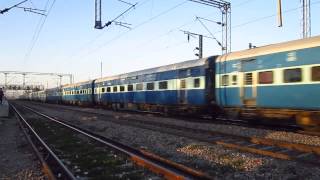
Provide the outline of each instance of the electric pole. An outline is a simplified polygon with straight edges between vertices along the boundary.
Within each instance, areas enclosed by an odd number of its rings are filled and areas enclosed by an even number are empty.
[[[181,31],[185,34],[187,34],[187,38],[189,43],[190,37],[191,36],[198,36],[199,40],[199,47],[197,47],[194,49],[200,51],[196,54],[195,55],[199,57],[199,59],[203,58],[203,37],[211,39],[215,39],[214,38],[200,34],[195,33],[187,31],[181,30],[179,31]]]
[[[278,17],[277,15],[278,19],[278,27],[282,27],[283,26],[282,17],[282,0],[278,0],[278,13],[277,11]]]
[[[104,28],[102,27],[101,16],[101,2],[102,4],[101,0],[95,0],[95,27],[96,29],[100,29]]]
[[[5,88],[7,88],[7,79],[8,73],[4,73],[5,75]]]
[[[231,52],[231,3],[224,0],[188,0],[199,4],[201,4],[219,9],[221,13],[221,24],[223,24],[221,27],[221,35],[222,35],[221,39],[222,53],[223,54],[227,54]]]
[[[126,10],[117,16],[113,19],[104,24],[102,24],[102,19],[101,21],[102,15],[102,0],[95,0],[95,24],[94,28],[97,29],[102,29],[109,26],[113,23],[116,25],[122,26],[129,29],[132,29],[128,26],[132,24],[130,24],[122,22],[118,22],[117,19],[118,19],[128,12],[132,9],[135,8],[138,3],[132,4],[123,0],[117,0],[120,2],[125,4],[129,6]]]
[[[199,59],[202,59],[203,57],[203,35],[199,35]]]
[[[307,38],[311,36],[311,19],[310,0],[300,0],[302,4],[302,35],[303,38]]]

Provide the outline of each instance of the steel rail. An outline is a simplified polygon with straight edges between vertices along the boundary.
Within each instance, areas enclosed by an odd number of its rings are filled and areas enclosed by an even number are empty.
[[[312,152],[312,151],[320,155],[320,147],[318,146],[309,145],[296,143],[292,143],[284,141],[255,137],[240,136],[216,131],[201,129],[197,129],[180,126],[172,124],[168,124],[157,122],[151,122],[144,120],[139,120],[132,118],[128,118],[124,119],[120,117],[121,118],[117,118],[117,120],[135,120],[141,122],[145,123],[143,124],[157,125],[176,129],[180,128],[184,130],[191,131],[196,131],[199,133],[204,133],[212,135],[219,135],[229,136],[234,138],[241,139],[258,144],[277,146],[285,148],[297,150],[305,152]],[[97,115],[106,116],[110,116],[102,113],[86,111],[68,108],[63,108],[67,110],[68,110]],[[305,133],[307,132],[299,131],[297,133]],[[310,135],[316,135],[316,133],[311,133],[310,131]],[[242,121],[240,120],[235,120],[238,121]]]
[[[57,123],[95,140],[101,143],[117,150],[123,153],[128,155],[137,165],[143,166],[154,172],[162,175],[168,179],[213,179],[213,178],[202,172],[197,171],[193,169],[187,167],[183,165],[172,162],[166,159],[161,158],[149,152],[137,150],[107,138],[93,133],[66,122],[63,122],[60,120],[55,119],[47,115],[37,111],[29,107],[23,105],[23,107],[37,114]]]
[[[20,127],[27,140],[31,146],[35,154],[41,163],[42,167],[42,172],[45,173],[50,180],[56,180],[56,179],[49,166],[46,162],[41,155],[41,154],[37,148],[36,147],[36,146],[31,139],[26,130],[21,121],[21,119],[16,113],[16,117],[18,121]],[[13,111],[17,112],[15,110]]]
[[[51,149],[42,139],[35,131],[31,126],[21,114],[14,105],[10,104],[10,105],[23,123],[25,124],[32,134],[37,140],[45,149],[49,154],[55,161],[59,166],[60,168],[67,177],[68,178],[74,180],[76,180],[76,178],[73,174],[63,163],[58,157]]]
[[[179,120],[188,122],[207,123],[217,124],[232,125],[241,126],[251,128],[263,129],[264,130],[283,131],[297,133],[307,135],[320,136],[320,133],[318,133],[306,131],[301,130],[301,128],[295,125],[287,125],[289,126],[282,125],[278,126],[270,124],[261,123],[257,124],[248,124],[250,123],[246,120],[236,119],[231,119],[220,117],[214,118],[214,120],[204,117],[198,117],[201,119],[194,119],[193,117],[177,116],[168,116],[174,118],[175,118]],[[140,110],[121,110],[120,112],[128,113],[145,114],[150,114],[154,115],[158,117],[169,117],[167,116],[166,116],[160,112],[144,111]],[[60,107],[58,108],[62,108],[66,110],[76,111],[78,112],[92,114],[96,114],[106,116],[111,116],[103,113],[89,111],[85,110],[76,109],[68,107]],[[56,106],[56,104],[46,104],[48,106],[52,106],[50,105]],[[38,103],[33,101],[33,105],[38,105]],[[67,105],[62,105],[65,106]]]
[[[320,155],[320,146],[307,145],[303,144],[286,142],[286,141],[268,139],[264,138],[254,137],[240,136],[227,133],[220,132],[208,130],[197,129],[180,126],[175,125],[156,122],[149,122],[145,120],[141,120],[133,119],[137,122],[128,121],[133,118],[125,119],[121,118],[117,118],[117,120],[108,119],[111,121],[120,124],[124,124],[147,129],[152,130],[163,131],[156,128],[148,127],[146,126],[157,126],[171,129],[187,131],[191,131],[195,133],[200,134],[212,135],[215,140],[218,135],[218,140],[209,141],[205,140],[201,137],[192,136],[183,134],[179,134],[179,132],[166,132],[171,134],[183,136],[215,144],[218,144],[228,148],[240,150],[241,151],[253,153],[280,159],[287,160],[292,160],[299,161],[304,163],[313,165],[320,166],[320,162],[310,161],[306,161],[298,157],[294,156],[281,152],[275,152],[268,149],[271,147],[277,147],[286,149],[301,153],[302,156],[307,155],[311,153],[318,156]],[[251,146],[238,145],[236,141],[239,140],[244,141],[250,143],[249,145],[260,145],[265,146],[261,149]],[[81,110],[74,110],[79,112],[100,115],[105,115],[101,113],[79,111]],[[228,142],[221,137],[229,138],[236,140],[232,142]],[[144,124],[140,125],[137,124]]]

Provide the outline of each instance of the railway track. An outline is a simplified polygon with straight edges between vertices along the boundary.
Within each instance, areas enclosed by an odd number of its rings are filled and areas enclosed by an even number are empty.
[[[161,178],[172,179],[213,179],[206,174],[171,161],[160,157],[149,152],[138,150],[103,137],[84,129],[75,126],[69,123],[57,120],[28,107],[23,106],[11,105],[20,120],[22,126],[37,151],[37,154],[44,156],[45,163],[51,173],[52,179],[85,179],[89,178],[100,179],[157,179]]]
[[[138,119],[134,119],[124,118],[120,117],[116,119],[114,117],[106,119],[108,116],[98,113],[91,112],[75,111],[80,113],[89,114],[93,114],[100,117],[106,120],[117,124],[136,127],[160,132],[189,138],[197,140],[214,144],[218,144],[224,147],[234,149],[241,151],[267,156],[279,159],[296,161],[305,164],[316,166],[320,166],[320,146],[315,146],[307,145],[263,138],[240,136],[230,134],[207,130],[203,130],[185,127],[176,125],[144,120]]]
[[[262,123],[251,123],[246,120],[236,119],[229,119],[221,117],[215,118],[214,118],[210,116],[202,116],[198,118],[183,116],[185,117],[177,116],[168,116],[174,118],[175,118],[179,120],[188,122],[205,123],[219,124],[228,125],[234,125],[244,127],[260,129],[265,130],[282,131],[291,132],[308,135],[319,136],[320,136],[320,132],[312,132],[303,130],[299,127],[295,125],[277,125]],[[120,111],[123,112],[127,112],[131,114],[138,114],[142,115],[149,114],[160,117],[164,117],[166,116],[160,113],[156,113],[145,111]],[[59,106],[59,108],[75,111],[80,112],[84,112],[92,114],[97,114],[106,115],[106,114],[77,109],[72,108],[64,106],[63,107]],[[44,104],[50,106],[56,104]],[[39,105],[39,103],[35,103],[35,105]]]

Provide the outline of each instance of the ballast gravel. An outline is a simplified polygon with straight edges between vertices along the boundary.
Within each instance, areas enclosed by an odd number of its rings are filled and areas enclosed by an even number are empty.
[[[117,112],[101,109],[87,108],[83,108],[72,106],[67,106],[51,104],[45,104],[52,107],[60,106],[65,109],[71,109],[80,110],[86,112],[92,112],[102,114],[116,118],[130,119],[134,120],[136,119],[154,122],[161,122],[163,123],[177,125],[185,127],[214,131],[236,135],[250,137],[255,137],[264,138],[289,142],[309,145],[320,146],[320,136],[315,136],[290,132],[274,130],[261,129],[255,128],[245,127],[237,125],[229,125],[210,123],[189,121],[185,121],[181,119],[172,118],[168,117],[161,117],[150,114],[145,114],[147,115],[133,113],[121,112]]]
[[[136,118],[173,124],[194,128],[205,129],[249,136],[276,138],[276,135],[285,136],[272,131],[249,128],[236,126],[216,124],[187,122],[171,118],[155,117],[151,115],[144,115],[114,112],[103,110],[86,108],[83,110],[97,111],[100,113],[106,113],[105,118],[89,114],[78,113],[74,111],[64,111],[58,109],[64,106],[53,105],[39,105],[27,103],[26,104],[47,114],[61,119],[66,120],[117,141],[127,144],[136,148],[145,149],[156,154],[174,161],[207,173],[216,179],[320,179],[320,168],[307,166],[295,162],[275,159],[248,153],[244,153],[222,147],[222,146],[201,142],[191,139],[153,131],[140,128],[117,124],[108,121],[108,118],[125,117],[132,119]],[[299,142],[309,141],[307,136],[293,133],[288,133],[289,140],[298,141],[294,138],[299,138],[306,137],[306,140],[299,140]],[[311,137],[315,143],[319,141],[317,137]],[[77,107],[71,107],[67,106],[67,108],[71,108],[80,109]],[[282,141],[284,137],[279,137]]]
[[[33,152],[31,147],[28,143],[24,135],[19,127],[18,120],[13,117],[8,118],[0,118],[0,180],[26,180],[24,179],[33,180],[44,180],[48,179],[42,172],[40,163]]]

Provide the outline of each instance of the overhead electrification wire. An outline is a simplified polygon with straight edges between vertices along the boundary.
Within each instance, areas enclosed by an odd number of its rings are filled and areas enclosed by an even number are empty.
[[[262,21],[269,18],[277,16],[277,14],[273,14],[271,15],[265,16],[251,20],[237,25],[231,27],[234,29],[234,28],[238,28],[243,26],[257,22]],[[300,5],[299,7],[288,9],[284,11],[283,10],[283,14],[289,13],[300,9],[302,8]],[[312,5],[320,3],[320,1],[315,1],[311,3],[309,4]],[[217,33],[222,32],[220,31],[216,31],[218,32],[214,32]]]
[[[178,27],[176,27],[170,30],[163,34],[149,40],[144,43],[139,44],[139,45],[135,47],[138,48],[145,46],[155,40],[165,36],[175,31],[180,29],[180,28],[195,22],[196,21],[190,21],[186,22],[182,25]],[[274,14],[272,15],[261,17],[253,20],[247,21],[249,22],[244,22],[244,23],[233,26],[232,25],[232,29],[237,28],[253,23],[260,21],[262,21],[269,18],[274,17],[278,14]],[[235,5],[233,9],[236,7],[239,7],[252,1],[255,1],[253,0],[247,0],[247,1],[240,3],[236,5]],[[284,11],[284,13],[288,13],[302,8],[300,7],[296,7],[298,8],[287,9],[289,10]],[[315,1],[310,4],[316,4],[320,3],[320,1]],[[218,32],[214,32],[214,34],[221,33],[221,31],[216,31]],[[204,16],[206,17],[210,16],[209,14],[208,16]]]
[[[29,0],[30,4],[34,7],[32,8],[36,8],[36,7],[32,0]]]
[[[67,59],[71,59],[75,57],[75,55],[76,57],[78,52],[83,52],[84,49],[91,44],[93,44],[95,42],[107,32],[108,31],[102,31],[102,32],[90,40],[88,41],[82,46],[74,53],[72,53],[69,57],[68,55]],[[145,0],[143,1],[138,3],[136,7],[134,8],[137,9],[149,1],[151,0]]]
[[[8,8],[6,8],[2,10],[0,10],[0,14],[2,14],[6,13],[12,9],[17,7],[22,4],[23,4],[29,0],[25,0],[23,1],[22,1]]]
[[[45,9],[47,13],[46,16],[44,16],[43,20],[39,27],[35,32],[35,33],[31,42],[31,45],[27,51],[27,53],[25,55],[24,61],[26,61],[29,57],[30,56],[35,45],[38,40],[38,39],[43,28],[48,16],[49,16],[50,13],[56,1],[57,0],[53,0],[52,4],[51,5],[47,11],[47,9],[49,2],[49,0],[48,0],[46,4],[46,5]]]
[[[188,25],[194,24],[196,22],[196,18],[195,20],[191,20],[187,21],[181,25],[173,28],[169,30],[162,34],[156,36],[142,43],[141,43],[137,46],[134,47],[139,48],[151,43],[152,42],[156,40],[166,36],[176,31],[178,31],[183,27],[187,26]],[[244,5],[250,2],[254,1],[256,0],[247,0],[243,2],[240,2],[240,3],[233,6],[231,7],[234,9]],[[208,17],[213,15],[214,14],[216,13],[210,13],[209,15],[203,16],[208,18]]]
[[[102,44],[96,48],[92,51],[85,55],[85,56],[93,53],[97,51],[103,47],[113,42],[122,37],[128,33],[135,30],[144,25],[149,23],[154,20],[172,11],[188,2],[187,0],[186,0],[182,2],[156,15],[140,23],[134,27],[130,30],[123,33]]]

